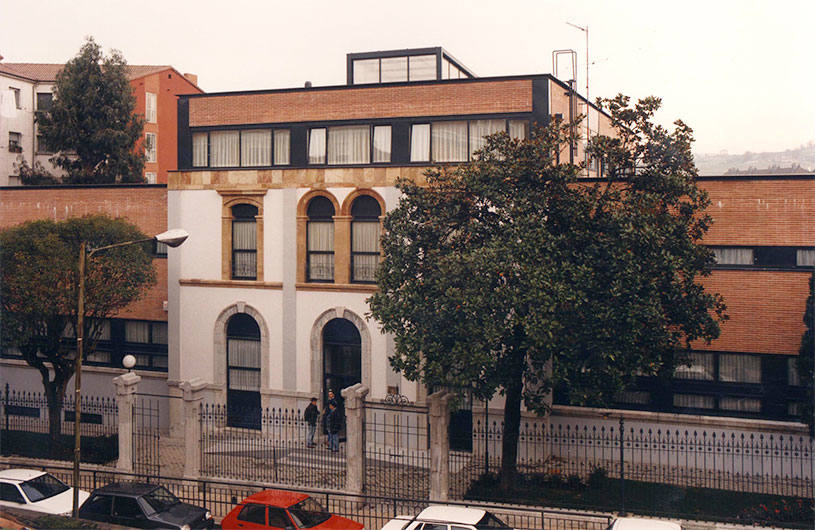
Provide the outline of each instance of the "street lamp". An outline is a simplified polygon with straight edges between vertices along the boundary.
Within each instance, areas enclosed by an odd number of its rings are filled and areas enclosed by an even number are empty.
[[[184,229],[171,229],[153,237],[112,244],[94,248],[88,248],[86,241],[81,242],[78,260],[78,290],[77,313],[75,379],[74,428],[75,433],[73,471],[73,494],[72,515],[76,518],[78,514],[79,470],[81,442],[80,422],[81,410],[81,378],[84,337],[85,287],[85,272],[86,260],[98,252],[113,248],[126,246],[155,240],[170,247],[177,247],[185,241],[189,235]]]

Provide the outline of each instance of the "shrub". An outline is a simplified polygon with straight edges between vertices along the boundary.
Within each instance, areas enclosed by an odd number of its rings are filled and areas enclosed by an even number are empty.
[[[606,483],[608,479],[608,474],[606,470],[602,467],[598,466],[593,466],[592,470],[588,478],[588,484],[589,488],[594,489],[599,489],[603,487]]]

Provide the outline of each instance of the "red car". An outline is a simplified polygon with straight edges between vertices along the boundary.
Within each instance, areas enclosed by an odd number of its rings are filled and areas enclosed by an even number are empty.
[[[338,530],[362,530],[365,526],[352,520],[328,513],[318,502],[307,494],[281,490],[265,490],[246,498],[227,515],[220,524],[223,529],[278,529],[282,530],[313,529]]]

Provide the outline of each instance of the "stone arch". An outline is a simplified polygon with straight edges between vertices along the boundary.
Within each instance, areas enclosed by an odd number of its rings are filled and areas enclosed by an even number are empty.
[[[386,207],[384,199],[375,190],[364,188],[359,188],[348,194],[348,195],[344,200],[340,211],[342,216],[351,216],[351,207],[355,199],[361,196],[366,195],[374,199],[379,203],[381,212],[380,219],[385,215]]]
[[[226,338],[227,323],[232,316],[238,313],[245,313],[252,317],[257,323],[260,329],[261,343],[261,392],[268,389],[270,385],[269,365],[270,361],[270,342],[268,325],[258,310],[244,302],[239,301],[226,308],[220,313],[215,322],[214,337],[214,384],[218,386],[224,400],[226,396],[227,343]]]
[[[372,375],[371,356],[372,347],[371,340],[371,335],[365,320],[352,311],[344,307],[336,307],[323,312],[315,321],[312,327],[310,338],[311,357],[310,362],[311,379],[310,390],[312,395],[317,396],[321,395],[321,386],[323,378],[323,328],[330,321],[336,318],[342,318],[351,322],[357,329],[360,335],[362,384],[370,388]]]

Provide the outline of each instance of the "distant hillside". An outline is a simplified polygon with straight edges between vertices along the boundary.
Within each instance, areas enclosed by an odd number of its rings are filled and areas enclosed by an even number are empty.
[[[717,154],[704,154],[694,153],[694,159],[701,176],[730,174],[734,175],[745,174],[786,174],[815,173],[815,141],[811,141],[804,145],[795,149],[790,149],[780,152],[765,152],[759,153],[747,152],[736,156],[725,152]]]

